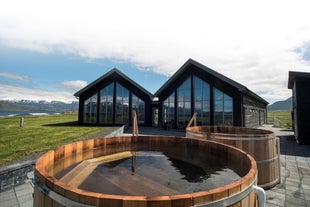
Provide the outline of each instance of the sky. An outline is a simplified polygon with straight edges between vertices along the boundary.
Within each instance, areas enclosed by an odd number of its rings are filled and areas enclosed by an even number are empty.
[[[287,88],[288,71],[310,72],[310,17],[308,0],[251,0],[193,0],[189,1],[159,0],[153,1],[137,0],[125,1],[115,0],[111,1],[99,0],[86,1],[76,0],[46,0],[8,1],[0,0],[0,88],[0,100],[53,100],[69,102],[78,100],[72,95],[113,68],[117,68],[150,92],[154,93],[190,58],[244,85],[271,103],[289,98],[292,92]]]

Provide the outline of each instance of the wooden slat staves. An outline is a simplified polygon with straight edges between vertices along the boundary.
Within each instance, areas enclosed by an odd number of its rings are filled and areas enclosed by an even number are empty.
[[[133,134],[131,135],[135,136],[139,136],[138,124],[137,119],[136,111],[134,109],[132,112],[132,120],[133,130]]]
[[[281,175],[280,174],[280,167],[279,162],[280,156],[276,141],[274,132],[267,130],[251,128],[240,127],[222,126],[199,126],[195,127],[189,127],[185,130],[188,132],[187,137],[192,138],[203,138],[212,140],[217,142],[234,146],[248,153],[253,156],[257,163],[258,169],[258,185],[263,188],[270,188],[274,186],[280,182]],[[212,134],[211,138],[209,134]]]
[[[99,140],[91,141],[86,140],[69,144],[73,146],[65,146],[48,152],[37,160],[35,173],[39,181],[34,187],[34,207],[39,207],[43,206],[52,207],[63,207],[65,206],[45,195],[39,188],[46,186],[53,192],[84,205],[100,206],[131,207],[143,207],[147,206],[160,207],[187,207],[205,204],[215,201],[223,201],[234,195],[246,188],[251,189],[249,185],[256,181],[257,171],[254,159],[243,152],[220,144],[199,139],[180,139],[179,137],[145,136],[136,137],[128,136],[121,137],[103,138],[100,143]],[[119,154],[105,157],[94,157],[93,149],[99,146],[104,146],[109,149],[120,144],[125,145],[130,142],[133,140],[146,146],[145,150],[148,150],[147,145],[153,145],[163,147],[168,147],[175,146],[177,143],[190,144],[199,148],[202,152],[209,151],[226,157],[233,161],[240,164],[240,169],[245,171],[246,175],[239,180],[225,186],[209,190],[203,190],[199,192],[187,194],[179,194],[169,186],[161,184],[152,179],[144,179],[142,174],[136,177],[136,179],[124,184],[122,179],[118,179],[126,175],[131,176],[130,168],[125,168],[119,167],[115,168],[113,173],[119,176],[115,178],[105,177],[105,173],[96,174],[94,181],[99,178],[107,181],[104,187],[111,186],[121,186],[124,191],[134,191],[145,192],[140,188],[135,190],[135,184],[141,181],[143,186],[149,187],[154,191],[164,192],[164,196],[146,197],[148,196],[136,196],[118,195],[90,192],[76,188],[54,178],[53,170],[47,173],[48,168],[53,168],[54,164],[67,157],[74,155],[76,164],[84,159],[89,159],[86,164],[91,164],[78,167],[68,175],[68,179],[72,179],[73,185],[78,185],[81,180],[74,180],[71,175],[82,173],[82,180],[87,177],[88,173],[93,172],[94,166],[107,160],[121,159],[124,157],[131,156],[130,152],[126,151],[122,148],[117,151],[110,151]],[[237,202],[230,206],[237,207],[252,207],[257,206],[256,196],[254,190],[241,201],[238,199],[229,202]],[[159,171],[150,178],[156,177],[161,178],[165,177],[163,173]],[[171,190],[173,195],[172,196],[167,196]],[[87,154],[87,156],[82,155]]]

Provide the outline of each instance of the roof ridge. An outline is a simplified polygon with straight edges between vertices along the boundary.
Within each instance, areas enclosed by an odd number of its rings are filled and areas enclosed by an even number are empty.
[[[141,90],[145,93],[149,95],[151,97],[153,97],[153,94],[152,94],[148,91],[133,80],[129,77],[123,73],[118,69],[115,67],[114,67],[106,73],[101,76],[95,80],[93,81],[89,84],[75,93],[74,92],[74,96],[78,97],[84,92],[88,90],[98,83],[100,82],[114,73],[118,74],[119,75]]]

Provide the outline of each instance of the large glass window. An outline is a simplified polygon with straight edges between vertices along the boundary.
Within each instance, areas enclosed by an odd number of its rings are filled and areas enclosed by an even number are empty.
[[[195,99],[194,104],[195,112],[197,112],[197,125],[209,125],[210,123],[210,85],[206,82],[197,77],[194,77],[194,93]]]
[[[129,123],[129,91],[121,85],[118,82],[116,85],[116,107],[115,112],[116,110],[115,119],[115,123],[118,124],[125,124]]]
[[[113,105],[114,87],[114,83],[111,83],[111,84],[107,86],[100,91],[100,99],[99,118],[99,123],[104,124],[112,124],[113,122]]]
[[[97,102],[98,94],[96,93],[91,97],[84,101],[84,118],[83,122],[86,123],[97,123]]]
[[[191,117],[191,81],[189,77],[188,79],[184,81],[182,85],[177,89],[178,99],[177,117],[178,123],[178,128],[185,128],[187,124]]]
[[[162,113],[164,125],[167,127],[174,127],[174,117],[175,103],[174,98],[175,100],[175,95],[173,92],[168,98],[164,100],[163,105],[163,109]]]
[[[132,110],[135,110],[136,111],[138,124],[144,124],[145,122],[145,105],[144,101],[140,99],[136,96],[133,93],[132,98]]]
[[[217,125],[233,125],[233,101],[232,97],[231,97],[219,90],[215,88],[214,89],[214,124]]]

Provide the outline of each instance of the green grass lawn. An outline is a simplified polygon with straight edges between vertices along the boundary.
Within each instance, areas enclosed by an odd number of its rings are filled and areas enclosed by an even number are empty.
[[[268,111],[267,116],[267,122],[268,124],[272,124],[278,127],[292,129],[292,128],[291,111]]]
[[[20,117],[12,117],[0,118],[0,166],[11,163],[24,157],[33,156],[36,154],[48,151],[64,144],[83,139],[108,129],[104,127],[85,127],[77,125],[77,114],[63,114],[61,115],[35,116],[26,116],[24,119],[24,127],[20,128],[19,123]],[[292,127],[291,116],[290,111],[268,111],[268,123],[273,124],[279,127],[287,128],[291,129]]]
[[[30,156],[53,149],[64,144],[79,140],[84,139],[92,135],[108,129],[104,127],[85,127],[77,125],[77,114],[64,114],[62,115],[34,116],[24,117],[24,127],[20,129],[19,123],[20,117],[12,117],[0,118],[0,166],[11,163],[24,157]]]

